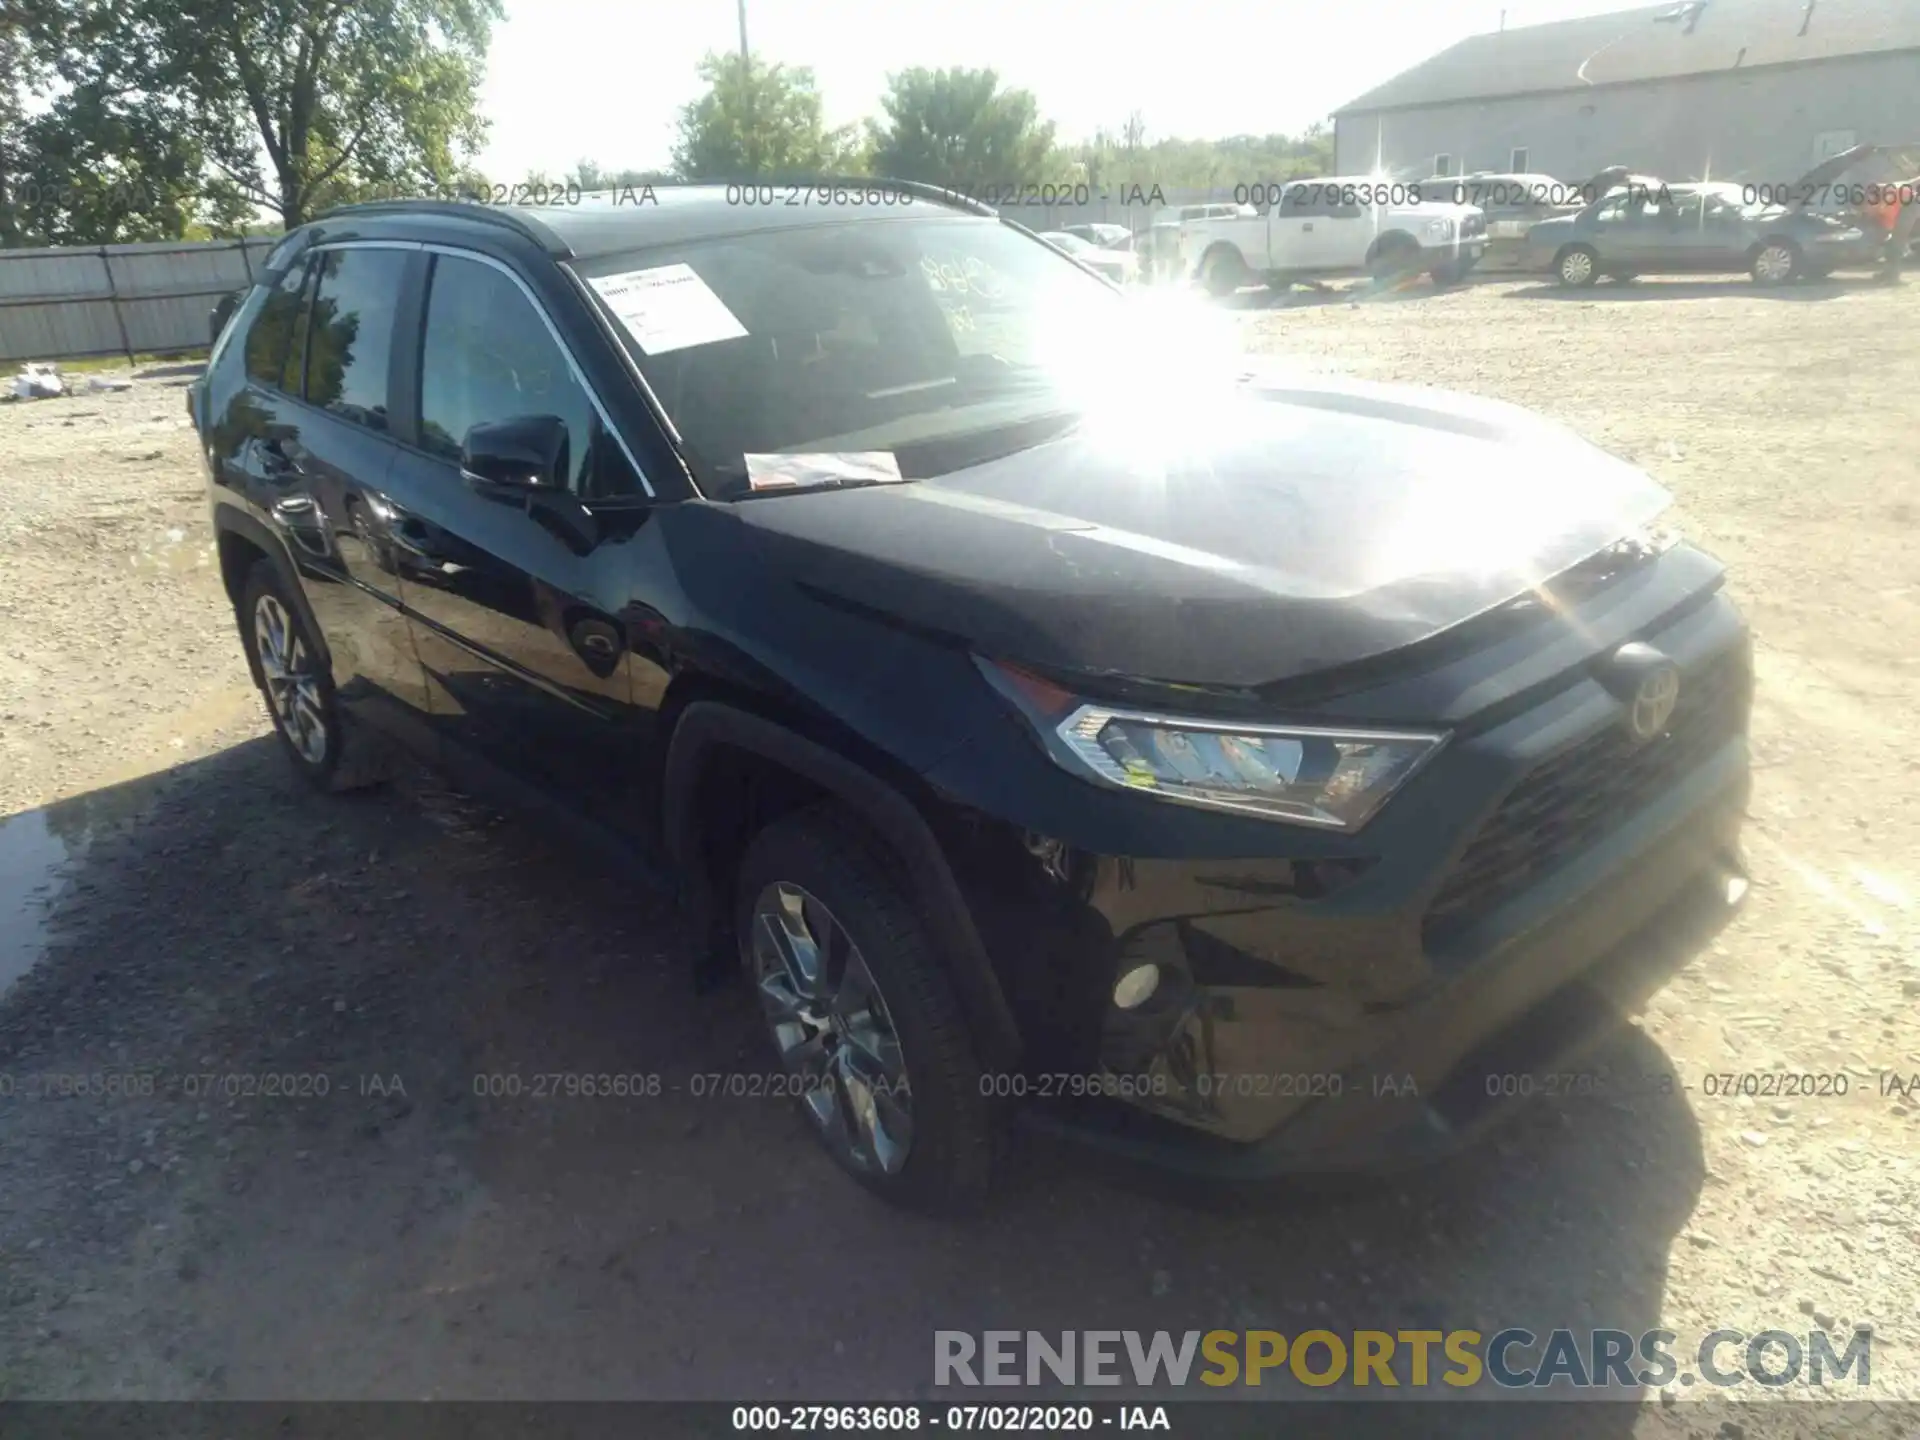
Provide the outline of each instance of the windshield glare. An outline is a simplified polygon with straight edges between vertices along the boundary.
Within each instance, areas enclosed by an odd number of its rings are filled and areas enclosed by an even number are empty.
[[[737,234],[598,259],[578,267],[588,281],[673,265],[689,266],[746,332],[651,354],[610,314],[609,319],[681,433],[706,493],[725,497],[745,491],[745,454],[894,450],[908,479],[975,461],[951,441],[1019,429],[1049,415],[1078,415],[1140,363],[1135,312],[1111,286],[1014,227],[973,217],[916,217]]]

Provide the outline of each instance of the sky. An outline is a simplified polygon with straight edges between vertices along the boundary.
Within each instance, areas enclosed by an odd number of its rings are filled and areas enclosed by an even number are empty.
[[[1116,131],[1135,108],[1143,113],[1149,140],[1299,131],[1381,82],[1466,36],[1501,28],[1500,0],[1323,0],[1307,7],[1276,0],[1196,0],[1160,5],[1137,0],[746,0],[750,46],[762,59],[813,68],[831,126],[876,114],[888,73],[916,66],[994,67],[1007,85],[1031,90],[1064,141],[1087,140],[1101,126]],[[507,0],[507,20],[495,29],[482,105],[493,125],[480,167],[494,181],[518,180],[536,168],[556,177],[583,158],[610,169],[666,167],[679,111],[700,89],[694,68],[705,51],[738,49],[736,0],[678,0],[645,6],[628,0]],[[1634,0],[1509,0],[1504,9],[1508,28],[1631,7]]]

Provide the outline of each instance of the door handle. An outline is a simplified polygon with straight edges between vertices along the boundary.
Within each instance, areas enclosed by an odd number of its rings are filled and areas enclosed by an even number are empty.
[[[1302,226],[1303,232],[1311,232],[1314,228],[1312,222],[1304,222]]]
[[[261,458],[262,473],[266,478],[275,479],[286,476],[294,470],[294,463],[284,450],[282,442],[276,437],[260,441],[258,447]]]

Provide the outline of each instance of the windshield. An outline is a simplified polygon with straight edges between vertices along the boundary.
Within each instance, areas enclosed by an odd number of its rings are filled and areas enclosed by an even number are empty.
[[[931,216],[742,233],[597,259],[577,267],[606,306],[620,335],[680,433],[705,493],[728,498],[749,492],[747,455],[891,451],[904,478],[923,478],[1041,442],[1084,410],[1088,385],[1098,385],[1103,360],[1124,352],[1129,308],[1109,285],[1013,227],[972,217]]]

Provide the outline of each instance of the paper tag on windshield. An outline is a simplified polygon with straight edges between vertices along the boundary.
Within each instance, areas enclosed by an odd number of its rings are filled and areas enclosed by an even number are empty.
[[[646,354],[653,355],[745,336],[749,333],[721,299],[690,266],[682,263],[594,278],[590,282]]]
[[[903,477],[894,453],[883,452],[838,452],[747,454],[743,456],[751,489],[755,491],[800,488],[847,483],[902,483]]]

